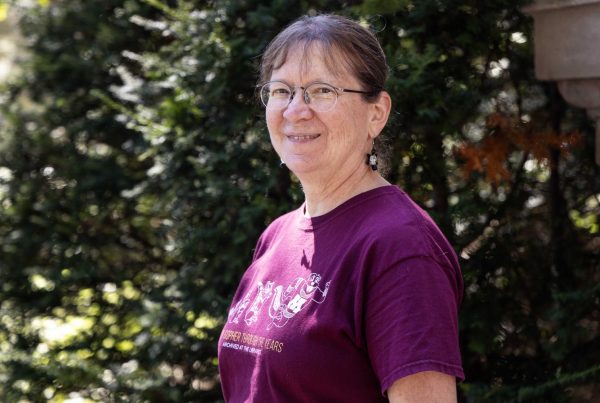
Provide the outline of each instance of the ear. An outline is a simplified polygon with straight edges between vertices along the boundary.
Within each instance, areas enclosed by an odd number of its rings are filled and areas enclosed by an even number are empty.
[[[386,91],[382,91],[379,96],[378,100],[374,103],[369,104],[369,130],[368,132],[370,139],[376,138],[384,128],[388,120],[392,105],[391,97]]]

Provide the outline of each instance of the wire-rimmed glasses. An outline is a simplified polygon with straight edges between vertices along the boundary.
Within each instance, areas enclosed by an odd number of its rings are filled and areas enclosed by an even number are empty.
[[[373,94],[373,92],[340,88],[335,87],[329,84],[320,82],[315,82],[310,84],[305,87],[292,87],[281,81],[271,81],[262,85],[260,89],[260,94],[262,102],[268,110],[281,110],[287,107],[291,102],[297,90],[300,89],[303,91],[303,99],[310,108],[318,112],[326,112],[332,110],[335,106],[337,102],[338,96],[346,92],[350,93]]]

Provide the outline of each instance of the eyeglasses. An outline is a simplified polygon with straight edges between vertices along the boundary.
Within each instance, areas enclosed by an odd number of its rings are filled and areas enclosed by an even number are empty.
[[[281,110],[287,107],[291,102],[298,88],[303,91],[303,99],[310,108],[318,112],[326,112],[332,110],[335,106],[337,102],[338,96],[346,92],[351,93],[374,94],[375,92],[338,88],[328,84],[318,82],[312,83],[305,87],[291,87],[284,82],[278,81],[270,81],[261,86],[260,93],[261,99],[267,110]]]

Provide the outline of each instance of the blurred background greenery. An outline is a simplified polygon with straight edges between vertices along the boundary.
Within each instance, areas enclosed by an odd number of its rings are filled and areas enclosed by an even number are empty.
[[[255,95],[258,61],[268,41],[288,23],[304,13],[333,12],[357,18],[377,33],[392,67],[388,87],[394,101],[394,114],[386,131],[391,159],[389,180],[401,186],[428,210],[449,237],[461,258],[466,290],[460,321],[462,351],[467,380],[459,385],[460,401],[582,402],[599,398],[600,360],[600,172],[593,159],[593,127],[583,111],[567,107],[553,85],[533,79],[531,20],[521,12],[524,0],[477,1],[473,0],[256,1],[250,0],[2,0],[0,8],[0,52],[3,77],[0,86],[0,399],[9,402],[221,401],[215,345],[233,290],[249,261],[258,235],[274,217],[297,206],[303,199],[297,181],[278,166]]]

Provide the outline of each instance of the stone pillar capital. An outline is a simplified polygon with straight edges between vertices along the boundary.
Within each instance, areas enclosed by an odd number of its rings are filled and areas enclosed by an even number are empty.
[[[596,159],[596,163],[600,166],[600,77],[593,79],[563,80],[558,82],[558,87],[561,94],[566,101],[575,106],[586,109],[588,114],[596,123],[596,147],[595,151]]]
[[[558,81],[558,87],[561,94],[567,102],[575,106],[589,110],[600,108],[600,77],[596,78],[584,79],[562,80]]]
[[[600,53],[597,48],[600,41],[600,0],[536,0],[533,5],[525,8],[524,12],[534,17],[535,65],[537,79],[558,82],[559,91],[565,100],[572,105],[586,109],[588,114],[596,122],[596,163],[600,166]]]

